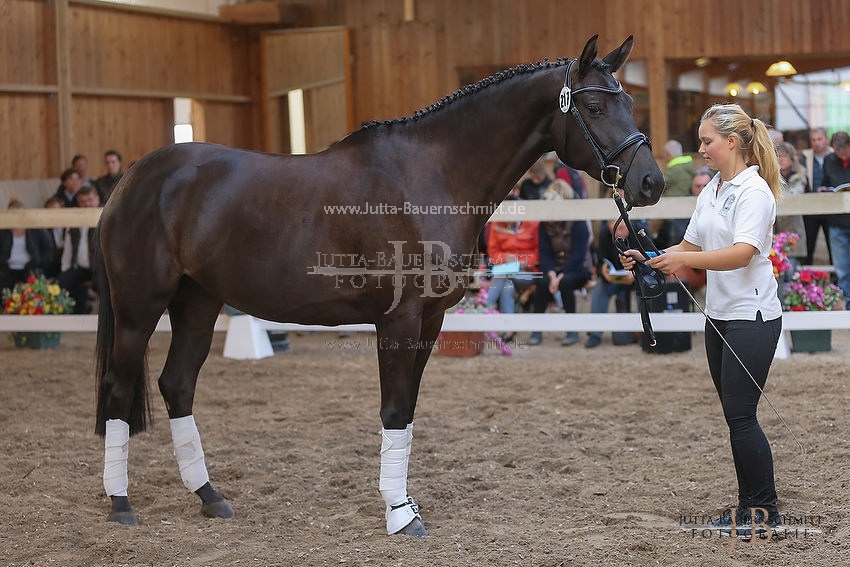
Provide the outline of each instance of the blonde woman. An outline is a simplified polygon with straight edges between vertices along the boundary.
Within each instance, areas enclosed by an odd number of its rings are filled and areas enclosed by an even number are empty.
[[[709,167],[719,171],[701,193],[682,241],[647,263],[669,275],[687,267],[707,270],[705,343],[709,370],[717,391],[728,427],[738,487],[738,506],[725,512],[711,525],[731,534],[733,521],[738,536],[749,536],[782,523],[778,509],[771,449],[757,419],[756,411],[762,388],[765,384],[781,330],[781,306],[777,294],[777,285],[769,258],[776,205],[782,186],[775,148],[764,123],[747,115],[739,105],[713,105],[703,114],[699,128],[700,152]],[[621,258],[625,269],[631,269],[640,253],[632,249]]]

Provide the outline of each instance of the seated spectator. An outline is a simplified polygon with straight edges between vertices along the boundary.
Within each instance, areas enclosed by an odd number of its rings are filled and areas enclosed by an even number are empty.
[[[45,267],[44,272],[45,276],[49,278],[56,278],[61,271],[61,261],[64,244],[65,232],[64,228],[47,229],[48,234],[52,237],[53,247],[53,252],[50,260]],[[62,199],[54,195],[47,199],[44,204],[44,208],[48,209],[59,208],[63,208],[64,204]]]
[[[62,270],[58,278],[58,282],[62,288],[67,290],[76,303],[74,309],[74,314],[85,314],[90,312],[89,293],[93,277],[92,266],[92,254],[97,244],[93,241],[94,230],[87,227],[66,229],[61,267]],[[77,194],[77,199],[79,207],[99,207],[99,196],[96,189],[92,186],[87,186],[80,189]]]
[[[520,198],[524,200],[534,200],[541,199],[546,189],[552,180],[548,175],[545,165],[541,158],[537,160],[528,171],[529,177],[522,181],[520,185]]]
[[[94,183],[98,191],[100,197],[101,205],[105,205],[116,185],[123,175],[121,156],[116,150],[108,150],[104,155],[104,161],[107,171],[107,173],[97,179]]]
[[[39,228],[33,229],[14,228],[10,230],[0,230],[0,289],[12,288],[16,283],[25,281],[30,274],[37,275],[43,273],[45,267],[52,257],[53,248],[48,231]],[[8,205],[8,210],[23,209],[25,205],[18,199],[12,196]]]
[[[558,159],[555,163],[555,178],[564,180],[572,187],[577,197],[577,198],[584,199],[588,198],[586,186],[580,172],[566,165]]]
[[[55,195],[62,201],[64,207],[77,207],[76,195],[81,186],[81,180],[78,172],[72,168],[68,168],[60,175],[61,184]]]
[[[592,240],[590,234],[589,223],[585,221],[559,221],[557,222],[541,222],[539,226],[539,258],[543,281],[535,287],[534,298],[534,313],[544,313],[556,294],[559,292],[565,313],[576,313],[575,291],[582,288],[591,278],[592,264],[590,250]],[[553,199],[573,199],[575,194],[571,187],[565,183],[560,183],[548,195]],[[561,344],[567,346],[579,342],[578,332],[567,332]],[[542,341],[542,332],[533,332],[528,340],[528,345],[539,345]]]
[[[612,233],[617,220],[601,223],[598,241],[597,282],[593,290],[591,302],[591,313],[607,313],[611,297],[615,297],[616,313],[628,313],[631,309],[631,297],[633,289],[634,277],[631,270],[619,275],[612,275],[613,272],[623,271],[618,251],[614,245]],[[614,344],[630,344],[635,342],[634,333],[614,333]],[[585,348],[593,348],[601,345],[602,332],[589,332]],[[629,231],[625,223],[620,223],[617,227],[616,237],[629,239]]]
[[[539,221],[521,221],[519,222],[494,222],[489,225],[487,248],[493,272],[486,303],[488,307],[497,308],[502,313],[515,313],[515,295],[518,288],[527,287],[533,284],[531,276],[521,275],[517,272],[533,272],[538,270]],[[507,343],[514,338],[514,333],[509,333],[502,337]]]

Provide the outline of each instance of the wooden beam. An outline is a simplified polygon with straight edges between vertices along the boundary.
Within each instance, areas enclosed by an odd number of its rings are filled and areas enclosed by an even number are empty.
[[[27,84],[7,83],[0,83],[0,93],[34,94],[54,94],[58,93],[59,87],[55,85]]]
[[[59,154],[60,164],[64,167],[70,164],[71,158],[74,153],[73,117],[71,82],[70,40],[68,32],[70,28],[68,0],[55,0],[54,7],[56,55],[57,63],[58,102],[59,144]]]
[[[127,98],[144,98],[163,99],[188,98],[213,102],[242,103],[251,103],[251,98],[249,95],[225,94],[172,91],[162,91],[150,89],[125,89],[90,87],[75,87],[70,89],[73,95],[96,96]]]

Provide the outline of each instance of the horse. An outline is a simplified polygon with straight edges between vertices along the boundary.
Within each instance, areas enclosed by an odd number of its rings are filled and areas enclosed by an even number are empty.
[[[322,152],[300,156],[271,154],[200,143],[173,144],[148,153],[126,172],[104,209],[97,227],[99,306],[96,354],[97,408],[95,432],[105,438],[103,485],[112,505],[107,519],[128,525],[139,525],[127,494],[129,437],[146,429],[151,419],[147,386],[146,352],[150,336],[166,309],[172,325],[171,344],[158,384],[167,409],[177,463],[184,486],[200,498],[202,515],[221,518],[234,518],[233,508],[211,485],[192,409],[199,370],[207,358],[217,317],[225,303],[251,315],[271,321],[327,325],[371,322],[376,327],[379,363],[381,436],[379,491],[384,501],[387,534],[427,535],[416,501],[407,492],[414,415],[422,375],[447,310],[463,297],[476,241],[494,208],[535,160],[552,149],[570,166],[587,171],[621,193],[630,206],[650,205],[659,200],[665,184],[646,136],[638,131],[632,116],[633,101],[613,75],[628,60],[634,42],[631,36],[602,59],[597,59],[597,36],[591,37],[578,58],[519,65],[461,89],[409,117],[365,124]]]

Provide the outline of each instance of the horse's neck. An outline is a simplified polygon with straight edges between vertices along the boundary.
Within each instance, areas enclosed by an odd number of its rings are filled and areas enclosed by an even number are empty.
[[[498,203],[502,201],[512,186],[526,171],[542,153],[553,149],[545,118],[558,106],[558,76],[563,73],[563,67],[554,67],[512,77],[482,89],[465,100],[450,104],[422,124],[426,138],[443,140],[440,155],[442,159],[441,167],[448,172],[469,172],[465,175],[449,175],[447,188],[454,196],[470,203],[483,204]]]

